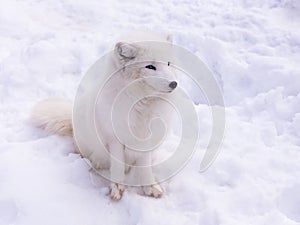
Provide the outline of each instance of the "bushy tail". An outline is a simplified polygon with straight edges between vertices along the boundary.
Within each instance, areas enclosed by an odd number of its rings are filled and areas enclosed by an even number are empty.
[[[55,134],[69,136],[73,136],[72,119],[72,103],[64,99],[60,98],[50,98],[41,101],[36,104],[33,108],[31,114],[31,120],[36,127],[42,128],[51,134]]]

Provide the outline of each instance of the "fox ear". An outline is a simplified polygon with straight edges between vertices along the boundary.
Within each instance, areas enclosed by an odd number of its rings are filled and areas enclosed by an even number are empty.
[[[131,44],[130,44],[123,42],[118,42],[115,46],[115,51],[118,56],[122,59],[126,61],[127,61],[136,57],[138,50],[138,48]]]
[[[173,43],[173,35],[169,34],[169,36],[168,34],[166,40],[171,43]]]

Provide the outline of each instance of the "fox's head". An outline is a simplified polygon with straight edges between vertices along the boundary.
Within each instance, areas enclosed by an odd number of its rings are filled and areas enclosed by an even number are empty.
[[[158,49],[158,48],[150,42],[136,42],[131,43],[125,42],[118,42],[115,46],[115,50],[116,62],[121,70],[122,76],[127,77],[124,79],[133,81],[138,79],[142,80],[141,84],[145,90],[150,89],[162,93],[169,93],[173,91],[177,86],[177,77],[175,71],[175,69],[172,65],[172,60],[174,60],[174,56],[171,47],[166,48],[169,50]],[[171,36],[167,36],[162,40],[158,40],[161,42],[165,42],[166,45],[170,46],[172,45],[172,40]],[[154,60],[163,54],[165,61],[161,61]]]

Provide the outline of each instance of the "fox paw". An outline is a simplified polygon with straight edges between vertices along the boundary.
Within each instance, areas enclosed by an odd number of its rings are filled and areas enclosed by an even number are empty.
[[[163,190],[159,184],[155,184],[153,185],[147,186],[143,186],[143,190],[145,195],[153,197],[158,198],[162,197],[163,193]]]
[[[119,184],[115,183],[112,183],[110,186],[110,196],[113,201],[117,201],[121,199],[123,195],[123,193],[125,190],[125,189],[124,185]]]

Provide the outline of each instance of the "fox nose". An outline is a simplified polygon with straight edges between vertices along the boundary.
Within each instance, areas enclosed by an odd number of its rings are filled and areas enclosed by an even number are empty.
[[[169,85],[170,88],[175,89],[177,86],[177,82],[176,81],[172,81]]]

